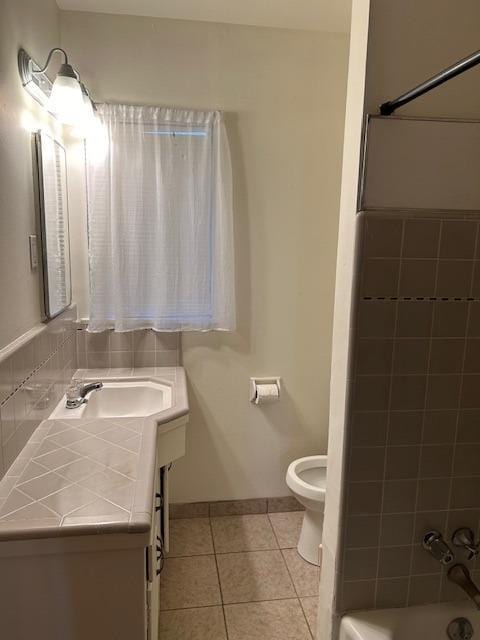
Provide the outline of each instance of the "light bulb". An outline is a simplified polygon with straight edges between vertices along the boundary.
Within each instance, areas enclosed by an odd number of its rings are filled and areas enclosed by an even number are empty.
[[[81,87],[77,79],[67,76],[58,74],[54,82],[49,100],[47,104],[47,109],[63,124],[73,125],[82,120],[85,109]]]
[[[84,109],[83,110],[83,118],[87,126],[92,122],[95,116],[93,108],[91,99],[86,92],[82,92]]]
[[[100,120],[98,117],[94,117],[90,127],[85,137],[88,150],[89,160],[93,165],[100,165],[105,159],[108,153],[109,145],[109,137],[107,128]]]
[[[81,138],[86,138],[89,136],[90,132],[95,125],[96,119],[92,101],[82,83],[83,108],[81,116],[75,124],[72,132],[74,136]]]

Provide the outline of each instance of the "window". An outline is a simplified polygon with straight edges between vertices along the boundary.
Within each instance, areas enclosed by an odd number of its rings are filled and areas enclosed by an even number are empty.
[[[90,274],[90,331],[102,331],[111,327],[119,332],[150,327],[159,331],[198,330],[232,330],[236,322],[233,285],[233,230],[231,168],[229,150],[221,114],[215,111],[205,112],[147,107],[101,105],[98,112],[103,126],[105,153],[98,154],[99,137],[87,140],[88,225]]]

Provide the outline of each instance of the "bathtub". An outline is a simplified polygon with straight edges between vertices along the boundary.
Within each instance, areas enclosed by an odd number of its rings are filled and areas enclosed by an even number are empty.
[[[455,603],[446,603],[405,608],[390,609],[362,612],[354,612],[343,617],[341,621],[339,640],[448,640],[447,629],[450,622],[457,618],[466,618],[472,625],[474,632],[474,640],[480,639],[480,611],[476,610],[470,601]]]

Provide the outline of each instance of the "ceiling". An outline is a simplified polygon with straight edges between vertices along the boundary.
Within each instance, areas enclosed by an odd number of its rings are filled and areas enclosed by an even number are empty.
[[[56,0],[60,9],[105,13],[205,21],[271,27],[337,32],[348,32],[350,28],[350,12],[351,0]]]

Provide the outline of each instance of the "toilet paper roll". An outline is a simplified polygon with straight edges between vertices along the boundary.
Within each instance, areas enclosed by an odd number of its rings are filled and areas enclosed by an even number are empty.
[[[273,402],[279,399],[279,387],[275,384],[257,384],[256,391],[255,404],[259,405],[268,403]]]

